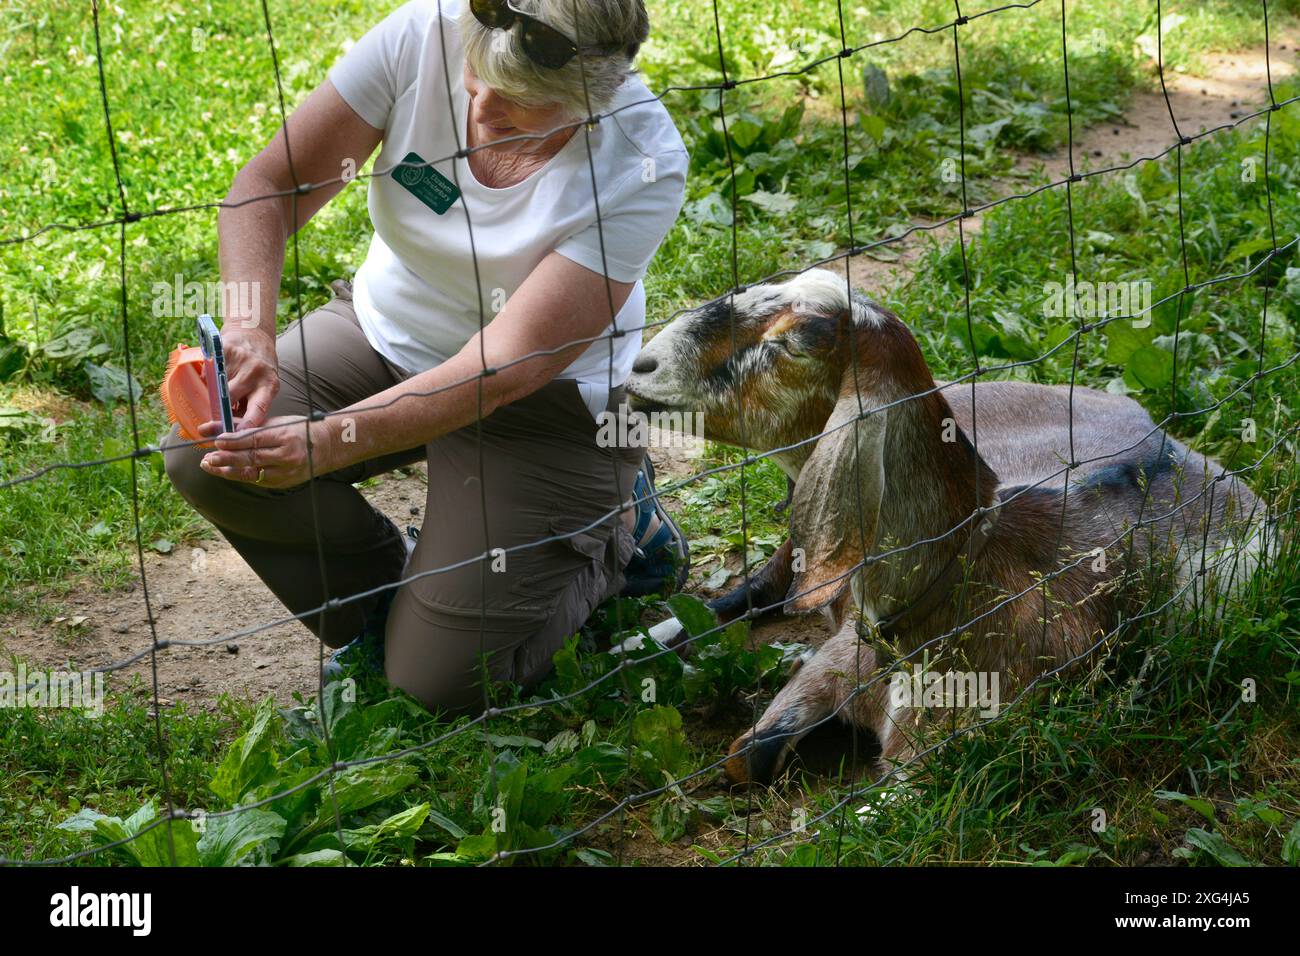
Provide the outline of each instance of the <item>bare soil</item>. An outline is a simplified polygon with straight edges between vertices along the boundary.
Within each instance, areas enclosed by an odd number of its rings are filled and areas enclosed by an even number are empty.
[[[146,551],[145,574],[154,621],[151,630],[139,581],[126,590],[107,594],[88,582],[59,600],[69,612],[46,625],[30,619],[0,618],[0,654],[15,654],[42,668],[90,669],[126,659],[151,648],[154,632],[159,640],[201,640],[234,634],[289,617],[289,612],[262,583],[237,552],[214,529],[212,537],[183,543],[168,555]],[[291,621],[204,647],[168,647],[157,654],[158,695],[163,706],[186,701],[192,709],[212,710],[223,693],[257,701],[271,695],[282,705],[291,705],[295,692],[307,696],[315,693],[321,645],[304,625]],[[366,495],[400,527],[419,522],[409,509],[424,507],[423,465],[407,477],[397,472],[381,477]],[[148,655],[110,677],[109,693],[132,687],[136,693],[153,698],[152,663]]]

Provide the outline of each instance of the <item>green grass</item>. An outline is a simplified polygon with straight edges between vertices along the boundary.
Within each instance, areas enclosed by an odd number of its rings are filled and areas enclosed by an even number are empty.
[[[111,814],[129,815],[146,797],[164,792],[157,756],[156,735],[149,689],[136,678],[124,687],[113,686],[112,703],[97,720],[70,709],[17,708],[5,711],[0,723],[0,745],[5,755],[5,781],[0,790],[0,847],[5,855],[36,859],[57,857],[83,849],[82,842],[54,826],[84,806],[93,806]],[[167,753],[167,775],[173,797],[181,805],[202,805],[209,772],[232,734],[249,721],[253,709],[247,702],[225,699],[216,715],[190,711],[183,705],[166,708],[161,715]],[[88,865],[104,865],[99,859],[90,858]]]
[[[1046,707],[1019,710],[947,745],[910,785],[917,793],[867,820],[851,800],[836,844],[845,786],[815,775],[749,800],[702,772],[753,719],[752,689],[779,683],[780,652],[746,652],[741,629],[716,638],[685,667],[675,658],[648,660],[580,695],[613,664],[603,645],[646,613],[638,601],[604,608],[560,659],[538,702],[452,736],[360,781],[371,797],[344,811],[345,841],[354,862],[426,865],[479,862],[494,848],[535,848],[590,823],[581,838],[519,860],[550,863],[709,862],[831,810],[827,819],[758,853],[766,863],[1105,862],[1295,862],[1300,795],[1295,698],[1299,580],[1292,554],[1216,625],[1133,634],[1091,681],[1053,686]],[[853,217],[847,218],[837,60],[796,77],[740,86],[725,99],[736,176],[738,280],[745,282],[960,210],[961,188],[937,173],[960,146],[951,30],[872,48],[844,62]],[[136,210],[214,202],[278,124],[277,98],[259,7],[225,0],[207,5],[127,2],[101,10],[108,87],[127,202]],[[0,248],[0,407],[0,480],[54,463],[119,455],[132,447],[129,416],[98,368],[123,369],[117,230],[53,230],[28,243]],[[1300,315],[1300,276],[1292,254],[1250,278],[1202,289],[1180,316],[1166,306],[1138,342],[1113,326],[1081,336],[1076,381],[1131,393],[1158,418],[1222,402],[1214,413],[1175,417],[1170,430],[1208,453],[1246,465],[1296,418],[1294,367],[1227,398],[1251,374],[1291,356]],[[12,3],[0,15],[1,138],[15,146],[0,156],[0,238],[117,216],[117,192],[103,130],[93,38],[84,3]],[[1071,250],[1063,189],[992,209],[968,244],[972,328],[967,328],[962,257],[952,243],[932,243],[910,279],[885,299],[915,330],[937,377],[1035,357],[1070,332],[1041,313],[1046,282],[1065,282]],[[195,539],[204,525],[170,488],[154,460],[64,471],[0,491],[0,613],[52,619],[69,588],[123,588],[134,575],[133,479],[145,546]],[[53,825],[87,808],[124,820],[162,793],[148,704],[110,677],[110,711],[97,723],[64,711],[0,711],[0,852],[38,858],[86,848],[94,838]],[[970,202],[983,203],[1023,184],[1013,158],[1061,146],[1066,134],[1057,3],[980,18],[960,29]],[[216,716],[164,709],[169,782],[178,803],[217,811],[327,767],[313,701],[283,719],[268,711],[235,783],[230,742],[256,726],[254,701],[227,701]],[[1150,282],[1156,299],[1183,286],[1174,158],[1076,185],[1072,194],[1079,279]],[[732,173],[713,95],[673,93],[665,99],[693,155],[687,207],[646,277],[652,322],[730,287]],[[1182,181],[1190,279],[1247,271],[1269,246],[1263,181],[1242,182],[1242,159],[1263,157],[1261,121],[1184,149]],[[171,345],[190,336],[187,320],[153,317],[154,282],[216,280],[215,208],[145,219],[127,227],[127,296],[143,443],[165,428],[153,391]],[[1133,40],[1154,28],[1154,4],[1071,4],[1069,52],[1075,128],[1119,115],[1134,92],[1158,88],[1150,59]],[[800,66],[841,48],[833,0],[799,0],[784,5],[720,4],[728,73],[737,80]],[[289,108],[320,82],[330,62],[384,11],[338,2],[271,6]],[[329,281],[357,268],[369,237],[363,189],[348,188],[301,233],[301,287],[283,282],[279,321],[322,302]],[[341,758],[359,758],[428,740],[454,728],[363,681],[358,709],[333,698],[325,709]],[[710,5],[672,0],[653,5],[655,34],[641,63],[651,89],[718,81]],[[1165,68],[1195,71],[1205,54],[1263,40],[1256,3],[1166,3],[1165,13],[1187,17],[1166,35]],[[680,489],[684,523],[704,573],[741,556],[740,471],[734,468]],[[272,806],[287,830],[255,849],[261,861],[334,860],[339,849],[323,786]],[[1300,122],[1293,106],[1274,116],[1270,170],[1280,244],[1292,240],[1300,201]],[[844,6],[850,46],[951,21],[952,5],[926,0]],[[785,478],[767,461],[744,470],[751,566],[780,542]],[[1068,382],[1075,355],[1071,344],[1051,358],[999,374]],[[1293,487],[1294,443],[1280,449],[1255,487]],[[598,822],[621,798],[696,772],[688,782]],[[1148,644],[1160,649],[1139,707],[1126,706]],[[1298,3],[1270,3],[1275,28],[1294,24]],[[700,468],[739,461],[737,450],[710,446]],[[1238,450],[1241,418],[1258,419],[1258,443]],[[1260,682],[1257,702],[1233,707],[1243,677]],[[192,50],[192,28],[205,29],[206,52]],[[507,807],[506,830],[495,830],[494,806]],[[1260,348],[1264,286],[1270,311]],[[1171,334],[1180,331],[1175,380]],[[122,854],[89,862],[141,862]],[[1091,829],[1098,806],[1109,826]]]

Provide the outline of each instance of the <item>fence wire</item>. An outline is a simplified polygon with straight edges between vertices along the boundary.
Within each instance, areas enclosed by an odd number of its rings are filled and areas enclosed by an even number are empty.
[[[456,152],[421,163],[401,163],[346,178],[314,183],[300,181],[293,160],[288,115],[268,0],[261,0],[262,12],[293,188],[233,202],[209,202],[132,210],[124,187],[104,69],[98,0],[90,0],[104,129],[107,134],[119,208],[116,217],[84,223],[50,223],[0,240],[0,247],[31,242],[52,231],[68,232],[116,228],[118,233],[118,285],[123,349],[128,380],[131,381],[132,340],[128,290],[127,228],[145,219],[290,199],[294,316],[302,320],[298,197],[348,182],[391,175],[405,166],[430,167],[449,160],[459,190],[457,160],[495,145],[523,139],[543,140],[567,128],[584,134],[611,328],[604,334],[567,341],[554,349],[538,350],[493,367],[488,362],[481,332],[486,325],[479,260],[470,205],[464,204],[477,289],[481,371],[476,374],[430,390],[412,391],[385,402],[357,404],[347,414],[387,407],[405,399],[426,398],[474,382],[477,386],[478,469],[483,535],[482,553],[350,595],[329,598],[314,608],[204,639],[161,639],[157,633],[150,595],[141,527],[137,459],[162,453],[158,446],[141,442],[134,389],[127,388],[132,452],[81,461],[59,461],[0,482],[0,491],[40,479],[66,469],[92,468],[129,460],[132,478],[133,536],[151,643],[140,651],[87,672],[92,674],[118,671],[149,658],[153,700],[152,719],[165,812],[131,837],[51,860],[0,858],[0,865],[63,865],[110,851],[167,824],[169,858],[177,863],[170,822],[223,817],[261,808],[313,785],[327,784],[335,835],[344,849],[343,825],[335,789],[338,775],[350,769],[408,757],[478,731],[487,750],[492,803],[498,796],[491,720],[529,709],[560,706],[620,680],[630,719],[638,708],[628,681],[628,671],[667,654],[677,654],[719,633],[731,623],[724,622],[697,634],[689,634],[677,645],[634,657],[624,652],[615,666],[576,690],[517,703],[495,706],[485,659],[487,566],[495,554],[522,552],[592,530],[619,516],[624,506],[616,506],[588,525],[507,548],[492,548],[482,462],[483,379],[518,363],[607,340],[609,349],[609,388],[621,384],[614,381],[614,342],[625,336],[668,324],[686,312],[726,301],[730,307],[729,351],[737,353],[734,298],[751,287],[795,276],[844,259],[847,300],[852,308],[851,259],[928,231],[956,225],[962,279],[962,311],[971,352],[971,371],[933,388],[867,408],[859,387],[857,416],[815,436],[768,450],[751,450],[745,423],[745,409],[738,399],[736,413],[741,450],[740,460],[705,469],[659,487],[654,494],[675,493],[691,484],[739,468],[742,582],[751,580],[746,469],[771,457],[814,445],[844,427],[856,429],[871,416],[948,389],[969,384],[972,424],[969,438],[979,460],[978,402],[975,389],[979,379],[1048,361],[1049,358],[1069,347],[1072,351],[1068,391],[1068,462],[1032,484],[1022,485],[987,508],[979,507],[978,468],[975,488],[975,506],[967,517],[940,534],[872,552],[868,546],[860,481],[857,481],[856,531],[864,558],[830,580],[815,585],[813,592],[837,582],[852,580],[870,566],[964,533],[973,541],[972,529],[986,515],[1060,479],[1062,496],[1054,554],[1060,554],[1068,512],[1071,473],[1083,466],[1119,457],[1158,433],[1163,456],[1167,441],[1166,427],[1177,421],[1213,412],[1248,391],[1249,417],[1254,418],[1257,382],[1290,369],[1300,359],[1300,349],[1284,360],[1265,368],[1265,328],[1273,263],[1300,243],[1300,235],[1279,243],[1269,166],[1271,154],[1272,114],[1294,103],[1300,96],[1277,100],[1268,52],[1271,46],[1267,0],[1260,0],[1269,105],[1238,118],[1188,135],[1179,126],[1165,77],[1162,0],[1155,0],[1157,68],[1174,140],[1166,149],[1128,162],[1080,172],[1075,167],[1075,117],[1070,85],[1066,0],[1059,0],[1061,65],[1067,125],[1068,176],[972,206],[968,193],[966,93],[962,77],[962,29],[973,21],[1001,14],[1003,17],[1038,6],[1043,0],[1005,4],[966,15],[954,0],[952,20],[932,26],[913,26],[901,34],[852,46],[846,33],[842,0],[836,0],[838,51],[797,68],[735,78],[726,61],[723,19],[717,0],[709,0],[717,62],[718,83],[667,86],[654,95],[604,112],[591,111],[584,52],[577,54],[587,104],[586,117],[539,133],[516,134],[480,147],[461,144],[461,130],[456,127]],[[478,564],[483,597],[479,620],[479,658],[482,665],[483,711],[433,738],[378,756],[339,760],[329,731],[329,720],[320,721],[331,765],[314,776],[258,801],[216,812],[178,807],[173,799],[160,712],[158,655],[173,648],[198,648],[239,640],[294,621],[319,620],[318,663],[324,665],[326,613],[426,577]],[[1078,280],[1073,187],[1086,180],[1174,157],[1182,288],[1128,315],[1104,315],[1090,322],[1079,316],[1075,328],[1057,344],[1032,358],[984,365],[976,348],[966,220],[1009,202],[1023,201],[1050,189],[1062,189],[1065,196],[1068,266],[1071,282]],[[712,299],[636,327],[619,327],[605,251],[597,171],[591,147],[591,130],[605,118],[674,93],[714,91],[725,150],[731,201],[729,266],[731,286]],[[746,85],[802,76],[834,60],[837,73],[848,245],[843,251],[811,261],[800,269],[785,269],[742,283],[739,244],[736,163],[728,133],[727,94]],[[848,109],[843,63],[871,49],[900,42],[914,34],[950,34],[958,107],[960,210],[930,223],[916,223],[906,230],[859,244],[854,229]],[[1084,337],[1112,323],[1137,319],[1172,301],[1175,318],[1170,410],[1142,439],[1111,453],[1078,459],[1074,440],[1074,392]],[[1267,206],[1269,250],[1244,271],[1192,281],[1184,212],[1183,151],[1194,142],[1263,117],[1265,122],[1263,178]],[[1259,358],[1255,371],[1225,396],[1199,409],[1178,409],[1178,349],[1185,298],[1199,290],[1263,275]],[[1186,583],[1153,607],[1150,599],[1079,653],[1028,681],[994,717],[958,725],[942,738],[858,786],[860,754],[857,724],[850,720],[852,735],[848,780],[853,781],[838,801],[800,826],[755,841],[750,831],[755,786],[747,786],[742,848],[721,863],[736,864],[753,858],[759,849],[795,840],[804,841],[821,836],[807,827],[835,818],[833,862],[838,863],[851,804],[903,777],[925,757],[970,732],[980,729],[1012,712],[1041,683],[1092,657],[1138,622],[1159,618],[1190,591],[1200,598],[1194,607],[1198,627],[1204,617],[1205,588],[1195,586],[1228,560],[1239,558],[1235,549],[1207,566],[1208,520],[1204,523],[1200,565]],[[1041,575],[1028,587],[897,656],[886,666],[862,673],[862,643],[856,656],[853,689],[825,716],[797,730],[770,735],[767,739],[798,736],[837,719],[862,693],[1019,599],[1042,590],[1043,641],[1048,640],[1049,584],[1093,557],[1090,551]],[[492,865],[571,844],[617,814],[620,817],[617,860],[625,858],[626,812],[638,805],[717,772],[733,756],[746,756],[756,745],[761,685],[753,688],[749,744],[664,785],[633,793],[631,720],[621,798],[597,816],[545,845],[497,852],[484,865]],[[1146,517],[1151,487],[1145,486],[1138,520],[1103,545],[1105,551],[1128,540],[1129,558],[1124,580],[1132,573],[1132,553],[1139,530],[1170,521],[1208,494],[1211,509],[1217,488],[1260,469],[1279,450],[1292,450],[1299,424],[1285,428],[1258,458],[1242,467],[1231,467],[1247,442],[1238,438],[1227,460],[1229,465],[1169,511]],[[308,407],[313,409],[303,427],[306,434],[316,556],[323,594],[331,594],[315,493],[315,471],[310,428],[306,425],[344,412],[316,410],[311,398],[312,378],[301,321],[298,325]],[[810,592],[793,593],[770,605],[755,606],[753,592],[746,588],[744,620],[778,610]],[[448,63],[441,0],[437,4],[447,109],[454,116],[454,95]],[[1300,509],[1277,510],[1274,502],[1262,500],[1267,516],[1265,535],[1280,527]],[[971,561],[964,562],[958,606],[964,609]],[[618,500],[636,505],[645,501],[618,486]],[[856,349],[849,349],[855,385],[861,382]],[[614,602],[616,633],[624,634],[620,601]],[[574,11],[580,48],[585,42],[575,0]],[[319,667],[317,701],[324,703],[324,677]],[[168,448],[201,443],[180,441]]]

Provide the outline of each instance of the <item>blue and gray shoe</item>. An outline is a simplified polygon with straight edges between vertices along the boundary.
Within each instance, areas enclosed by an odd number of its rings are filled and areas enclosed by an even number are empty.
[[[690,571],[689,548],[686,537],[662,503],[654,486],[655,478],[653,464],[647,454],[636,477],[634,489],[638,512],[633,538],[639,542],[645,534],[654,516],[660,517],[660,526],[649,540],[637,547],[624,572],[626,582],[620,596],[637,597],[661,592],[666,596],[684,587]]]

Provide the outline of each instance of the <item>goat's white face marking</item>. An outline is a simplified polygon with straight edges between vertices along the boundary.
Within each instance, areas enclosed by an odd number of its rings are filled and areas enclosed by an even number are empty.
[[[626,386],[629,393],[641,409],[704,413],[704,435],[713,440],[768,449],[809,437],[820,430],[839,386],[839,363],[834,355],[845,331],[843,320],[851,308],[855,325],[884,321],[880,313],[860,298],[851,299],[844,279],[821,269],[808,271],[787,282],[758,286],[679,316],[642,348]]]

